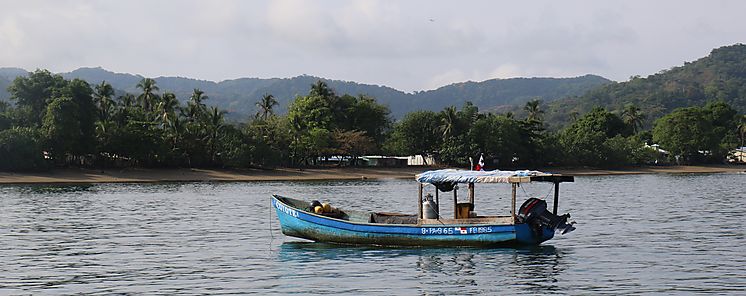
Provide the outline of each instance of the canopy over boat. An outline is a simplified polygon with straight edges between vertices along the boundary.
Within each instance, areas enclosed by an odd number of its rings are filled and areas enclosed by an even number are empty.
[[[572,182],[574,177],[528,170],[505,171],[501,170],[485,171],[458,170],[456,169],[442,169],[440,170],[427,171],[420,174],[416,175],[416,180],[421,183],[439,184],[446,183],[519,183],[535,181],[556,182]]]

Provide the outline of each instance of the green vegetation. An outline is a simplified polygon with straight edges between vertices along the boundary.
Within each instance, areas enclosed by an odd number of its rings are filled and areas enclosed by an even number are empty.
[[[731,150],[737,146],[739,129],[737,112],[729,105],[722,101],[708,103],[705,107],[694,107],[680,108],[669,114],[657,120],[653,132],[653,139],[665,147],[675,155],[679,155],[689,162],[710,162],[724,159]]]
[[[483,154],[489,168],[532,167],[557,165],[608,167],[663,162],[694,163],[722,162],[730,151],[746,143],[746,100],[746,46],[740,44],[714,50],[711,55],[698,61],[645,78],[636,77],[627,82],[607,84],[580,97],[563,100],[562,105],[538,96],[520,98],[522,106],[500,114],[480,111],[481,105],[457,98],[451,102],[463,102],[461,109],[448,105],[439,109],[409,112],[394,122],[389,106],[368,95],[340,94],[325,81],[315,80],[305,85],[304,93],[285,103],[269,91],[253,98],[254,116],[240,123],[226,121],[227,111],[206,103],[215,101],[210,92],[196,87],[187,92],[173,91],[148,77],[135,81],[124,75],[132,84],[130,93],[119,91],[105,80],[92,85],[81,79],[67,79],[44,70],[17,76],[6,85],[10,103],[0,101],[0,154],[0,170],[30,170],[69,166],[102,167],[236,167],[313,166],[323,160],[340,159],[340,164],[357,165],[360,156],[373,154],[396,155],[429,154],[442,164],[466,167]],[[166,79],[166,85],[184,88],[183,81]],[[420,101],[422,109],[432,109],[440,103]],[[645,145],[658,143],[667,153]],[[215,89],[208,81],[194,84]],[[288,113],[277,112],[284,107]],[[466,89],[469,83],[458,86]],[[21,70],[11,69],[12,74]]]
[[[580,114],[588,112],[598,106],[617,112],[624,112],[630,104],[636,106],[645,111],[646,118],[640,118],[640,127],[651,128],[655,120],[678,108],[703,105],[710,101],[725,101],[741,113],[746,112],[746,44],[736,44],[715,49],[707,56],[698,60],[651,75],[646,78],[635,76],[628,81],[619,83],[610,83],[592,90],[578,97],[553,103],[548,107],[547,120],[551,126],[558,128],[570,122],[571,118],[570,114]]]
[[[137,166],[154,167],[215,167],[302,166],[317,165],[319,160],[340,156],[355,165],[359,156],[376,153],[400,155],[425,154],[435,155],[439,162],[464,167],[481,154],[491,167],[531,167],[549,165],[584,165],[604,167],[648,163],[663,157],[644,144],[652,139],[686,162],[718,162],[745,137],[744,117],[724,101],[709,102],[706,106],[681,108],[657,120],[653,131],[642,130],[641,122],[647,115],[634,105],[626,105],[620,116],[601,107],[595,108],[556,133],[545,128],[543,102],[534,98],[524,105],[525,118],[519,119],[509,112],[504,114],[485,113],[468,101],[461,108],[447,107],[439,112],[419,111],[406,114],[399,122],[392,123],[389,109],[369,96],[338,95],[323,80],[312,83],[308,95],[295,97],[284,117],[275,113],[278,103],[271,94],[265,94],[256,101],[256,116],[243,124],[226,124],[223,110],[204,104],[211,99],[203,90],[194,89],[184,106],[173,92],[162,92],[154,80],[145,78],[136,84],[139,93],[116,96],[113,87],[105,81],[92,87],[81,79],[68,80],[39,69],[28,76],[17,77],[8,88],[15,106],[0,104],[0,151],[10,156],[0,162],[0,170],[27,170],[66,166],[109,167]]]

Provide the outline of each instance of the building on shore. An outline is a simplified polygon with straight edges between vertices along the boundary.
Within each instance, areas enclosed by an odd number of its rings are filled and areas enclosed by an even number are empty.
[[[418,166],[432,166],[436,164],[434,157],[430,155],[413,155],[411,156],[362,156],[361,159],[363,162],[361,163],[368,166],[385,167],[395,167]]]
[[[732,163],[746,163],[746,147],[741,147],[731,152],[731,154],[729,157],[728,161]]]
[[[361,156],[353,160],[353,158],[349,156],[342,156],[339,155],[335,156],[318,157],[316,163],[323,166],[348,166],[353,165],[375,167],[396,167],[419,166],[431,166],[436,165],[435,159],[432,155],[392,156],[369,155],[365,156]]]

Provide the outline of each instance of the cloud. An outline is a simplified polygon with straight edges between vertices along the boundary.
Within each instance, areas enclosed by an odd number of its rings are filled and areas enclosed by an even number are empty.
[[[488,74],[489,77],[493,77],[502,79],[519,77],[534,76],[531,73],[527,73],[525,67],[521,67],[517,65],[513,64],[505,64],[499,66]]]
[[[3,20],[0,24],[0,44],[5,45],[1,48],[6,48],[6,50],[17,49],[23,44],[24,40],[24,35],[14,19],[10,18]]]
[[[332,17],[329,11],[321,10],[317,4],[312,2],[296,0],[281,0],[274,1],[267,7],[267,24],[270,30],[270,34],[274,37],[291,44],[305,45],[308,47],[323,47],[328,44],[335,36],[339,35],[338,28],[334,23]]]
[[[461,3],[438,1],[305,1],[287,0],[265,1],[136,0],[126,1],[95,1],[6,1],[0,11],[0,66],[20,66],[28,69],[47,68],[53,71],[69,71],[81,66],[102,66],[114,71],[137,73],[147,76],[176,75],[215,80],[242,77],[287,77],[306,74],[392,86],[406,91],[419,90],[454,82],[516,76],[575,76],[591,73],[621,80],[633,75],[645,75],[703,56],[713,48],[743,41],[741,36],[746,36],[746,21],[738,14],[746,8],[746,2],[718,1],[699,2],[679,1],[629,1],[612,3],[588,1],[547,1],[525,2],[472,1]]]

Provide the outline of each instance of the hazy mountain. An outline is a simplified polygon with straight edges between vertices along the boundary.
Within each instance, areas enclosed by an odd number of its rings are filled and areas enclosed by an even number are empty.
[[[24,76],[28,74],[28,71],[25,70],[20,68],[0,68],[0,78],[4,78],[7,80],[11,81],[17,77],[20,76]]]
[[[280,104],[278,111],[285,112],[289,103],[297,96],[307,95],[311,85],[318,80],[324,80],[336,93],[353,95],[364,94],[374,97],[380,102],[389,106],[394,116],[398,117],[415,110],[424,109],[437,111],[451,105],[460,106],[467,101],[471,101],[481,108],[491,110],[505,105],[522,104],[531,99],[537,98],[547,101],[551,101],[569,96],[581,95],[590,89],[611,82],[599,76],[590,75],[574,78],[530,78],[496,79],[479,82],[467,82],[448,85],[435,90],[412,93],[407,93],[385,86],[362,84],[350,81],[330,80],[306,75],[289,78],[273,78],[269,79],[245,78],[217,82],[178,77],[154,77],[161,91],[173,91],[181,101],[188,99],[194,88],[200,88],[211,98],[208,102],[237,114],[250,115],[255,112],[255,103],[265,94],[272,94]],[[62,75],[67,78],[80,78],[96,84],[104,79],[118,89],[137,94],[136,84],[144,77],[137,75],[113,73],[99,68],[82,68]]]
[[[0,100],[5,101],[7,101],[9,97],[9,93],[7,91],[7,87],[9,86],[10,82],[7,78],[3,77],[0,77]]]
[[[452,105],[460,106],[464,101],[470,101],[482,109],[493,110],[508,106],[521,106],[531,99],[539,99],[545,102],[549,102],[568,97],[581,95],[596,87],[610,83],[611,81],[602,77],[593,75],[586,75],[581,77],[569,78],[529,78],[495,79],[479,82],[466,82],[453,84],[430,91],[421,92],[417,93],[411,107],[426,106],[430,109],[439,110]]]
[[[0,68],[0,100],[7,101],[10,95],[7,91],[7,88],[14,79],[19,76],[23,76],[28,74],[28,71],[18,68]]]
[[[297,96],[309,94],[310,85],[319,80],[324,80],[337,94],[366,95],[374,97],[380,102],[389,106],[394,117],[399,117],[408,112],[421,109],[437,111],[452,105],[459,107],[469,100],[484,110],[496,110],[503,106],[520,105],[531,99],[537,98],[548,102],[570,96],[578,96],[593,88],[611,82],[599,76],[589,75],[573,78],[528,78],[496,79],[479,82],[465,82],[448,85],[434,90],[411,93],[407,93],[385,86],[362,84],[350,81],[330,80],[312,76],[303,75],[291,78],[273,78],[269,79],[245,78],[216,82],[179,77],[154,77],[161,92],[168,91],[175,93],[182,102],[188,100],[194,88],[200,88],[209,98],[205,103],[218,106],[231,112],[234,118],[250,116],[255,113],[255,103],[265,94],[272,94],[279,102],[279,113],[285,112],[289,103]],[[68,73],[60,73],[65,79],[81,78],[94,85],[106,81],[118,90],[133,93],[140,93],[136,86],[144,76],[111,72],[100,68],[81,68]],[[0,72],[0,86],[4,90],[12,79],[2,80],[3,74],[7,72],[6,78],[28,74],[23,69],[3,68]],[[0,98],[7,98],[7,93],[0,93]]]
[[[635,104],[646,114],[648,126],[657,118],[679,107],[704,105],[708,100],[724,100],[741,113],[746,113],[746,44],[736,44],[715,49],[707,56],[692,62],[688,62],[681,66],[661,71],[645,78],[635,77],[629,81],[617,83],[611,83],[595,89],[581,96],[567,99],[551,105],[547,117],[547,121],[559,124],[567,122],[570,113],[584,114],[596,106],[603,106],[610,110],[620,110],[627,104]]]

